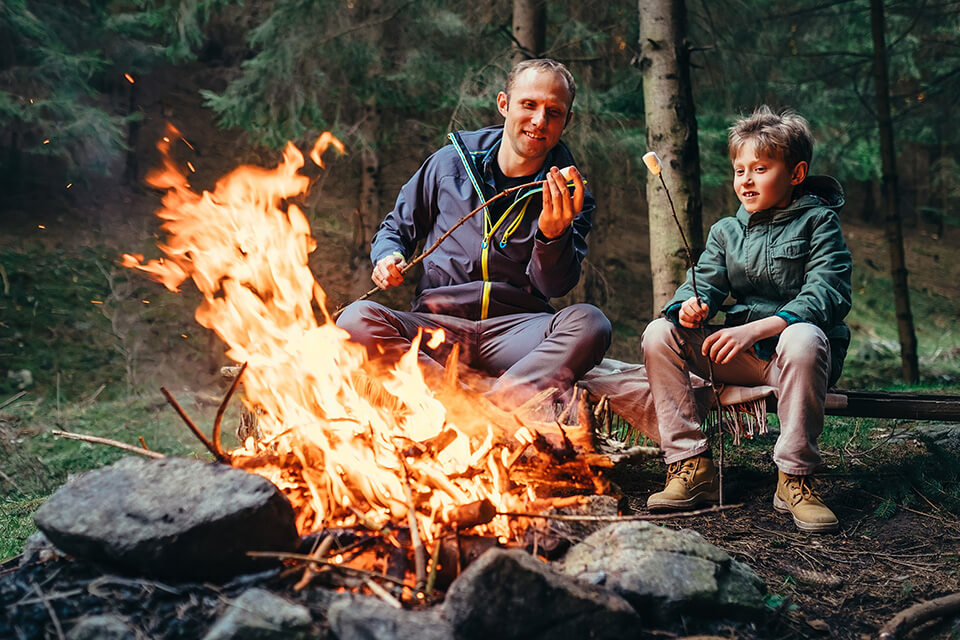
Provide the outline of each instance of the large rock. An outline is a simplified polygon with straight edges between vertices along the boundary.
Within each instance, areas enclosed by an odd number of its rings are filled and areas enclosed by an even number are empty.
[[[572,547],[558,567],[562,573],[592,583],[602,583],[623,596],[643,615],[651,615],[663,620],[685,612],[696,612],[698,616],[713,615],[721,617],[752,615],[764,608],[765,585],[750,567],[733,559],[727,552],[703,539],[697,532],[690,530],[677,531],[642,521],[616,523],[591,535],[580,544]]]
[[[458,640],[521,639],[563,640],[567,638],[618,639],[635,636],[641,621],[627,601],[611,591],[559,574],[543,562],[519,550],[494,549],[487,552],[467,568],[449,589],[442,610],[443,617],[450,621]]]
[[[108,467],[82,474],[66,484],[45,502],[33,517],[37,525],[58,548],[72,555],[112,565],[122,571],[169,580],[219,580],[263,566],[263,561],[255,561],[245,555],[248,550],[294,550],[298,541],[291,505],[275,486],[262,477],[219,464],[172,458],[162,459],[126,458]]]
[[[246,591],[237,598],[229,603],[225,613],[213,626],[202,640],[291,640],[306,636],[312,623],[311,615],[306,607],[291,602],[266,590],[255,588]]]
[[[330,607],[327,614],[330,629],[338,640],[402,640],[415,638],[419,640],[454,640],[452,625],[440,616],[438,610],[413,611],[391,607],[380,600],[364,596],[349,595],[338,598]]]

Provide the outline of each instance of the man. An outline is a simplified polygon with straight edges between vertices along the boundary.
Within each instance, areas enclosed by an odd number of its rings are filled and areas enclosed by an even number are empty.
[[[611,339],[611,324],[598,308],[580,303],[554,313],[548,299],[565,295],[578,282],[595,204],[560,137],[570,119],[576,84],[566,66],[549,59],[521,61],[508,75],[505,90],[497,95],[497,107],[504,120],[503,126],[450,134],[451,144],[434,153],[402,188],[394,208],[385,218],[372,242],[373,282],[383,290],[403,283],[401,272],[421,241],[428,247],[473,209],[505,188],[536,182],[491,204],[453,232],[422,264],[424,271],[410,312],[400,312],[370,301],[352,303],[337,321],[374,356],[395,359],[406,352],[420,329],[443,329],[446,340],[434,349],[421,343],[420,360],[429,368],[440,368],[454,342],[460,345],[460,362],[495,378],[490,398],[504,406],[520,403],[538,391],[554,387],[561,394],[602,359]],[[559,169],[569,166],[573,193]]]

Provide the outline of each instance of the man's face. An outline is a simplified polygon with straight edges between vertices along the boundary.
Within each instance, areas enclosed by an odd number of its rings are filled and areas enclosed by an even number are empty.
[[[733,159],[734,179],[734,188],[737,196],[747,212],[752,213],[772,208],[783,208],[790,204],[794,187],[806,177],[807,162],[801,162],[791,170],[784,159],[773,157],[765,153],[757,151],[752,141],[747,141]]]
[[[502,92],[498,95],[498,109],[505,119],[504,128],[505,143],[520,162],[536,160],[543,161],[548,153],[558,142],[570,115],[570,96],[566,83],[561,75],[551,71],[539,71],[535,69],[527,69],[516,78],[509,96]]]

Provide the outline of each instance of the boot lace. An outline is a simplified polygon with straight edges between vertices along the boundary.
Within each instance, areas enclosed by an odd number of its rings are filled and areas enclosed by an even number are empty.
[[[795,505],[804,499],[816,502],[822,502],[822,501],[809,476],[800,476],[786,475],[786,479],[785,484],[790,493],[791,500],[791,504]]]
[[[696,460],[692,458],[672,463],[668,465],[667,476],[667,483],[674,478],[678,478],[686,483],[690,481],[696,469]]]

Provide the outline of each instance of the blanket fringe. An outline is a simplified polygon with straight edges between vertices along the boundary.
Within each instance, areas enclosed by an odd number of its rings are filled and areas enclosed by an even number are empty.
[[[744,437],[751,439],[755,436],[768,433],[768,428],[766,398],[761,398],[752,401],[715,407],[709,411],[704,423],[704,429],[708,430],[717,426],[718,418],[722,428],[732,435],[734,445],[739,445]]]

